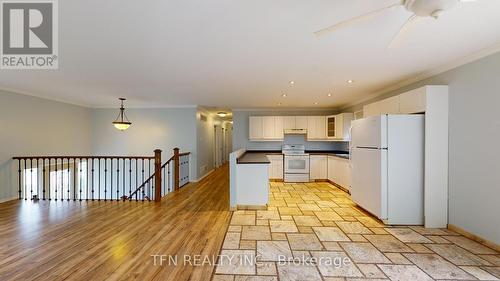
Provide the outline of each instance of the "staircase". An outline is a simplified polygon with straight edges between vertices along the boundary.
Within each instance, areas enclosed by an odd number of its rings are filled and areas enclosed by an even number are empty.
[[[180,153],[179,148],[174,148],[172,156],[163,164],[160,156],[162,151],[158,149],[154,151],[154,156],[35,156],[13,157],[18,166],[18,191],[19,199],[38,201],[39,200],[70,201],[149,201],[153,200],[159,202],[163,196],[182,187],[189,182],[189,164],[190,152]]]

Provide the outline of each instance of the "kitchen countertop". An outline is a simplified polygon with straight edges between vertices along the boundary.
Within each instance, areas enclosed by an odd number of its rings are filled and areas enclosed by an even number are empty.
[[[265,155],[282,155],[281,150],[248,150],[241,156],[237,160],[237,164],[264,164],[271,163]],[[305,153],[312,155],[330,155],[345,159],[349,159],[349,151],[331,150],[306,150]]]
[[[267,157],[268,153],[262,152],[255,152],[247,151],[237,159],[237,164],[269,164],[271,163]]]

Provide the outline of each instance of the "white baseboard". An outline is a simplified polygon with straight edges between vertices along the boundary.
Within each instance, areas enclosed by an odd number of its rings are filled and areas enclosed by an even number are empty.
[[[0,203],[8,202],[9,201],[18,200],[18,197],[17,196],[15,197],[0,199]]]
[[[211,170],[203,176],[195,180],[192,181],[194,182],[198,182],[202,180],[213,172],[214,172],[215,169],[213,169]]]

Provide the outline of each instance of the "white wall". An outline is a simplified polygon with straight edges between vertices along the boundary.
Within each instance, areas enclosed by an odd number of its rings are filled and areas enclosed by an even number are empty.
[[[336,111],[329,110],[321,111],[233,111],[233,137],[232,141],[233,145],[233,151],[243,148],[249,150],[281,150],[281,146],[285,143],[302,144],[306,145],[306,149],[315,150],[348,150],[348,142],[330,142],[306,141],[304,136],[286,136],[285,141],[270,142],[268,141],[249,141],[249,116],[304,116],[327,115],[337,114]]]
[[[217,124],[221,124],[217,117],[213,116],[208,112],[202,109],[203,108],[199,108],[196,114],[197,134],[197,140],[198,159],[196,168],[198,172],[198,179],[202,177],[212,170],[214,169],[214,126]],[[206,117],[206,121],[201,120],[202,115]]]
[[[369,102],[391,96],[426,85],[449,85],[449,223],[500,245],[500,231],[498,213],[498,206],[500,206],[500,120],[499,116],[500,94],[500,52],[490,56],[391,92]],[[360,104],[347,110],[359,109],[364,104]]]
[[[91,151],[90,133],[91,129],[91,113],[89,109],[77,106],[19,94],[0,91],[0,145],[0,202],[13,198],[17,198],[17,163],[11,159],[15,156],[54,155],[88,155]]]
[[[190,165],[190,178],[193,180],[197,178],[197,172],[196,165],[198,156],[196,138],[197,131],[196,122],[196,107],[189,107],[185,108],[168,108],[126,109],[126,115],[132,123],[131,127],[125,131],[119,131],[113,127],[111,123],[116,117],[119,111],[115,108],[111,109],[92,109],[92,155],[125,155],[129,156],[140,155],[138,156],[154,155],[153,151],[158,148],[162,150],[162,162],[164,162],[173,155],[173,148],[179,147],[181,152],[191,152]]]

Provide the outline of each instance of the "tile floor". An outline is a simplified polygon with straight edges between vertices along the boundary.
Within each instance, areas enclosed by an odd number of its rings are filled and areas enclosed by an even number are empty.
[[[226,261],[220,260],[212,279],[216,281],[223,280],[233,281],[288,280],[441,280],[500,280],[500,253],[446,229],[426,229],[420,226],[398,227],[387,227],[355,205],[348,194],[328,183],[285,184],[272,182],[270,190],[270,203],[267,210],[259,211],[234,211],[220,255],[228,255],[235,258]],[[338,265],[330,261],[344,261]]]

